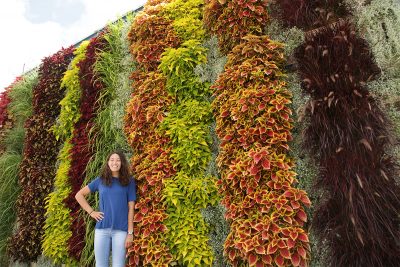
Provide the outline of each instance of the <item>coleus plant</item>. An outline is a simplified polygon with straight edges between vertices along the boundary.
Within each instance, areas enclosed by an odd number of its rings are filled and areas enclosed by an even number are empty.
[[[49,129],[53,126],[60,111],[59,103],[64,93],[64,87],[61,86],[61,80],[73,56],[74,47],[63,49],[51,56],[44,59],[39,71],[39,81],[33,90],[33,115],[25,121],[26,134],[24,145],[24,157],[20,165],[19,180],[22,190],[17,202],[18,229],[13,236],[10,242],[8,251],[13,259],[25,262],[36,261],[37,257],[41,254],[41,246],[40,246],[44,231],[45,213],[44,200],[53,188],[53,184],[55,173],[55,165],[59,144],[54,135]]]
[[[225,253],[233,265],[237,266],[247,262],[251,266],[306,266],[309,258],[309,243],[307,234],[303,228],[307,218],[303,206],[309,206],[310,202],[305,192],[293,187],[296,182],[296,173],[292,171],[295,162],[288,156],[288,143],[291,139],[290,131],[292,127],[291,111],[288,106],[291,96],[287,89],[282,68],[284,61],[282,44],[272,41],[266,36],[247,35],[241,44],[236,46],[229,55],[225,70],[219,77],[213,86],[215,99],[213,105],[217,123],[216,133],[221,140],[220,153],[217,159],[222,178],[218,181],[220,194],[224,196],[222,202],[227,209],[225,217],[230,223],[231,230],[225,243]]]
[[[204,2],[196,0],[186,1],[176,0],[165,5],[163,15],[174,20],[173,24],[179,36],[186,41],[177,48],[169,48],[162,54],[161,63],[158,68],[167,76],[167,92],[176,98],[177,102],[172,105],[168,114],[161,124],[160,130],[169,137],[172,148],[171,156],[174,166],[178,171],[176,175],[165,182],[165,187],[163,191],[163,200],[167,207],[168,218],[164,221],[168,229],[166,235],[168,244],[174,257],[180,265],[191,266],[212,266],[214,256],[209,242],[210,227],[204,221],[201,210],[217,204],[219,200],[215,183],[216,178],[203,175],[211,157],[209,127],[211,120],[212,109],[208,101],[210,95],[209,84],[201,82],[194,72],[195,67],[206,62],[206,49],[200,45],[204,37],[201,19]]]
[[[324,200],[317,206],[313,220],[313,226],[320,241],[328,246],[326,262],[331,266],[396,266],[400,259],[400,249],[396,243],[400,238],[399,220],[400,206],[400,188],[395,180],[395,164],[385,151],[390,143],[389,123],[373,97],[369,93],[365,84],[379,76],[379,70],[373,59],[366,41],[358,37],[353,25],[349,22],[343,20],[327,26],[307,35],[305,43],[300,46],[295,53],[304,91],[311,96],[308,107],[308,114],[311,122],[305,133],[305,145],[319,162],[320,174],[318,185],[324,192]]]
[[[76,201],[74,196],[81,188],[86,175],[86,167],[92,154],[92,140],[89,140],[89,132],[91,128],[98,109],[98,97],[103,87],[103,85],[94,72],[94,64],[97,59],[97,54],[107,45],[102,32],[97,37],[92,38],[86,49],[85,58],[77,63],[79,70],[79,77],[81,92],[80,106],[79,107],[80,116],[74,126],[73,134],[70,142],[72,146],[70,153],[71,165],[68,173],[69,183],[71,187],[69,194],[63,201],[69,209],[72,222],[70,228],[72,233],[71,237],[68,241],[68,251],[71,258],[79,260],[84,246],[84,239],[86,231],[83,215],[79,205]]]
[[[268,18],[267,5],[268,1],[256,0],[205,0],[206,6],[205,5],[204,24],[209,32],[218,36],[219,44],[221,52],[225,54],[229,53],[232,49],[232,48],[240,43],[242,38],[248,34],[261,35],[269,17]]]
[[[150,1],[144,6],[144,11],[136,16],[128,36],[131,43],[131,51],[138,64],[137,69],[132,75],[134,92],[127,106],[124,122],[124,129],[129,143],[133,149],[134,155],[131,160],[140,198],[138,198],[135,208],[133,246],[128,249],[128,266],[140,266],[145,265],[166,266],[173,261],[165,236],[166,228],[163,222],[166,218],[165,205],[160,197],[165,181],[175,174],[169,154],[171,149],[168,137],[160,135],[156,131],[160,123],[164,118],[169,106],[174,102],[175,98],[168,95],[165,89],[166,79],[164,75],[157,71],[161,55],[166,48],[179,46],[180,40],[174,31],[170,20],[164,18],[158,15],[168,1]]]

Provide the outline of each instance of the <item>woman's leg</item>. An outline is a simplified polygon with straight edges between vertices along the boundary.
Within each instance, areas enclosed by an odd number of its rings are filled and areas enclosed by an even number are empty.
[[[111,229],[95,229],[94,245],[95,259],[96,263],[96,267],[109,267],[109,256],[110,252],[111,236]]]
[[[112,267],[124,267],[125,265],[126,254],[125,243],[127,232],[118,230],[113,230],[112,233]]]

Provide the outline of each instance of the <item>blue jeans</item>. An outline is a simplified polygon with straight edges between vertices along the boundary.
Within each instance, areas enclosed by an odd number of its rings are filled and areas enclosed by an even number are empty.
[[[112,250],[112,267],[124,267],[125,265],[126,254],[125,243],[127,232],[119,230],[113,230],[110,228],[105,229],[95,229],[94,245],[95,259],[96,263],[96,267],[109,267],[109,263],[110,247]]]

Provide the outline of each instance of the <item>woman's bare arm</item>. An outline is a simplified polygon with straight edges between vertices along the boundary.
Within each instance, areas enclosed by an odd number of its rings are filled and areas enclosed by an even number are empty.
[[[86,196],[91,193],[91,192],[88,186],[86,186],[80,190],[76,193],[75,197],[77,201],[84,210],[93,218],[97,221],[103,219],[103,213],[101,212],[94,211],[94,210],[89,204],[86,199]]]

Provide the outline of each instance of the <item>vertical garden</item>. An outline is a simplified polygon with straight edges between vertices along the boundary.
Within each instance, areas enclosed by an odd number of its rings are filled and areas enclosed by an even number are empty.
[[[0,266],[94,266],[93,240],[95,223],[79,206],[74,197],[77,191],[97,176],[108,154],[117,149],[128,155],[137,186],[138,197],[135,207],[133,244],[127,251],[127,266],[397,266],[400,261],[400,189],[399,185],[400,121],[400,3],[393,0],[290,0],[148,0],[141,11],[109,24],[93,38],[44,58],[40,66],[18,78],[0,94]],[[93,208],[98,205],[97,194],[88,198]]]

